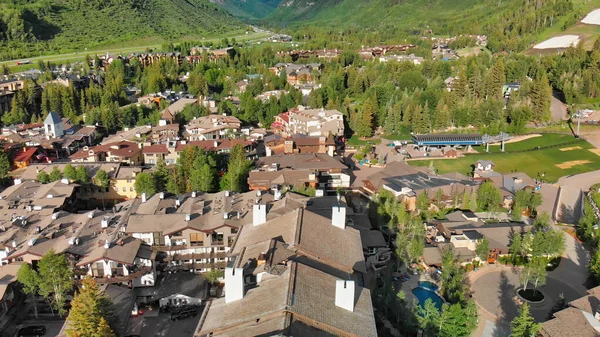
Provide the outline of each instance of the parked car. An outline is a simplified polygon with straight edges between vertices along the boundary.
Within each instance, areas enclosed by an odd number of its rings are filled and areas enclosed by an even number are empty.
[[[197,314],[197,308],[194,306],[186,306],[176,311],[171,313],[171,320],[175,321],[178,320],[196,316]]]
[[[46,330],[45,326],[30,326],[19,329],[17,336],[21,337],[32,336],[36,336],[36,337],[45,335],[46,334]]]

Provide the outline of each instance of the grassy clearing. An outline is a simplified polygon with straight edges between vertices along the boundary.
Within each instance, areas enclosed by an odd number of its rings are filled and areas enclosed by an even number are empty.
[[[347,140],[347,144],[353,146],[359,146],[368,145],[366,144],[376,145],[380,143],[380,140],[378,139],[372,139],[364,140],[358,139],[360,138],[355,135],[353,136]]]
[[[519,172],[524,172],[534,179],[540,174],[545,173],[545,180],[551,182],[555,182],[562,176],[570,175],[587,172],[600,169],[600,156],[588,150],[595,148],[585,140],[579,139],[573,144],[567,145],[570,147],[580,147],[581,149],[566,151],[561,151],[559,147],[549,149],[518,153],[485,153],[468,155],[465,157],[456,159],[436,160],[434,162],[437,170],[441,173],[457,172],[469,175],[472,171],[472,164],[479,159],[492,160],[495,164],[495,171],[502,173]],[[566,168],[562,169],[556,166],[568,162],[575,162],[590,161],[587,163]],[[417,161],[408,161],[411,166],[428,166],[431,160],[421,160]],[[531,144],[537,138],[533,138]],[[559,140],[558,136],[555,140]]]
[[[413,137],[409,134],[385,134],[380,137],[383,139],[394,141],[397,140],[409,140]]]
[[[512,151],[518,151],[529,150],[534,149],[538,147],[550,146],[560,144],[568,143],[574,141],[575,139],[572,135],[566,134],[542,134],[541,136],[527,139],[519,142],[505,144],[505,151],[509,152]],[[490,145],[489,149],[491,153],[501,152],[501,148],[500,143],[496,145]],[[483,148],[480,152],[484,152]]]

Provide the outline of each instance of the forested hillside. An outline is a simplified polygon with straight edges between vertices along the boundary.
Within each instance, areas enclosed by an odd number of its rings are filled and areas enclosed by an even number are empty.
[[[253,19],[265,17],[277,8],[281,0],[210,0],[212,1],[233,15],[237,17]]]
[[[0,0],[0,59],[11,59],[53,52],[82,51],[83,49],[123,41],[129,41],[145,37],[153,37],[157,36],[168,39],[221,33],[242,28],[242,24],[222,9],[206,0],[28,0]]]
[[[399,37],[428,35],[487,34],[491,42],[488,48],[494,51],[519,51],[527,49],[536,39],[536,35],[561,20],[565,26],[574,24],[583,13],[579,13],[571,0],[540,1],[528,0],[410,0],[326,0],[322,1],[302,0],[288,0],[280,3],[279,7],[264,19],[265,24],[275,24],[286,27],[305,26],[319,27],[333,31],[345,32],[365,30],[379,34],[382,40],[391,40]]]

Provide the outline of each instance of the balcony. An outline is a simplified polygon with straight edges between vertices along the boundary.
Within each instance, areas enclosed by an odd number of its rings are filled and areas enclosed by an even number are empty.
[[[94,280],[99,284],[125,283],[131,281],[144,275],[148,274],[152,272],[152,267],[145,266],[140,268],[135,272],[126,276],[104,277],[95,277]]]
[[[224,258],[228,257],[226,252],[218,252],[216,253],[205,253],[183,254],[177,254],[170,256],[169,256],[163,261],[167,262],[174,261],[188,260],[207,259],[220,258]]]
[[[213,269],[218,268],[225,268],[227,264],[226,262],[218,262],[216,263],[187,263],[179,265],[170,265],[165,267],[164,270],[173,272],[174,271],[182,271],[194,269],[202,269],[209,268]]]
[[[174,245],[170,246],[160,245],[155,245],[151,248],[155,251],[175,251],[185,249],[189,248],[186,246],[188,245]]]

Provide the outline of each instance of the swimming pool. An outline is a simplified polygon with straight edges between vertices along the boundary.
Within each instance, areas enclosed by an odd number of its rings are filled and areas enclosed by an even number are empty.
[[[418,286],[426,289],[431,291],[435,291],[439,288],[435,283],[428,281],[420,281],[419,283],[418,281]]]
[[[427,299],[431,299],[432,300],[434,305],[440,310],[441,310],[443,303],[443,301],[441,297],[434,292],[427,289],[421,287],[417,287],[412,290],[412,292],[419,302],[419,305],[424,306]]]

